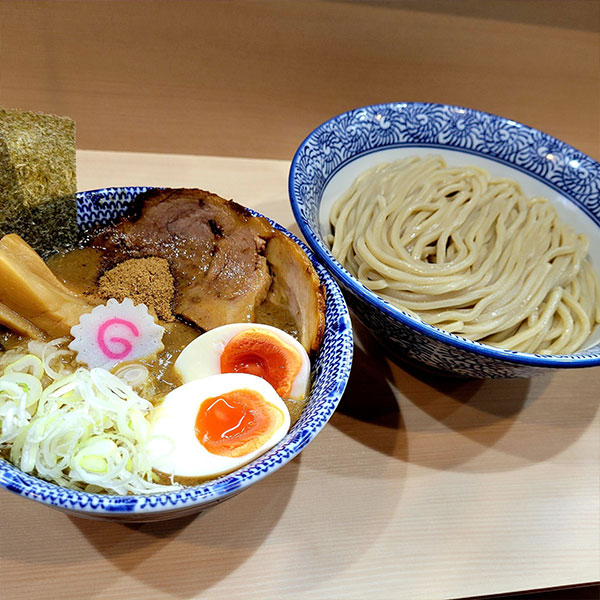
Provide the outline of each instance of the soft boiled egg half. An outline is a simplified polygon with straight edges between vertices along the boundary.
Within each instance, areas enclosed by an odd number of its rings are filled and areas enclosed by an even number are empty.
[[[253,323],[234,323],[215,328],[201,335],[184,348],[174,365],[175,370],[184,383],[219,373],[245,373],[258,376],[269,382],[282,399],[297,401],[303,400],[307,392],[310,378],[310,362],[306,351],[302,345],[290,335],[280,329],[268,325]]]
[[[153,469],[175,478],[207,479],[228,473],[251,461],[274,446],[283,439],[290,427],[290,416],[286,406],[269,382],[254,375],[242,373],[216,375],[191,381],[171,391],[156,410],[151,423],[151,432],[147,448]]]

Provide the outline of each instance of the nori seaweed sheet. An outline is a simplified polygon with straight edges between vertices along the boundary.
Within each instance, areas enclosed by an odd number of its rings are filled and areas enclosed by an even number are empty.
[[[75,123],[67,117],[0,108],[0,236],[10,233],[17,233],[24,239],[44,258],[61,249],[74,246],[77,240],[76,201]]]

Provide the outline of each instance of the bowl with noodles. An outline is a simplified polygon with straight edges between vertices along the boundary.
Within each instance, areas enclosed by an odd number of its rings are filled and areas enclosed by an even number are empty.
[[[600,164],[576,149],[538,130],[505,118],[467,108],[429,103],[391,103],[363,107],[338,115],[318,127],[299,145],[289,172],[289,195],[295,218],[310,247],[338,281],[354,314],[393,356],[430,370],[468,377],[487,378],[526,377],[550,370],[600,365]]]

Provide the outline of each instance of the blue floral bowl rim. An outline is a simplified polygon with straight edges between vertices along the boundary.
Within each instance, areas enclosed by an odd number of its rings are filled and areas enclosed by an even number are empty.
[[[302,234],[313,251],[330,270],[337,279],[353,293],[370,304],[390,318],[401,322],[428,337],[465,351],[470,351],[483,356],[529,366],[560,368],[574,368],[591,367],[600,365],[600,354],[582,355],[576,353],[563,355],[546,355],[513,351],[497,348],[447,332],[423,322],[398,309],[385,301],[354,278],[330,253],[323,243],[303,217],[300,208],[303,200],[297,196],[294,185],[297,168],[302,152],[312,139],[328,127],[360,110],[377,110],[400,106],[439,107],[445,110],[465,110],[479,117],[484,116],[506,125],[516,126],[556,142],[587,158],[600,171],[600,164],[592,158],[568,144],[552,136],[518,121],[487,112],[464,106],[438,103],[418,102],[390,102],[367,105],[345,111],[323,122],[306,136],[297,149],[291,162],[288,180],[288,190],[292,211]],[[323,190],[339,170],[359,157],[371,153],[388,149],[404,147],[445,147],[442,143],[408,142],[406,143],[369,147],[342,161],[328,176],[323,185]],[[537,176],[505,159],[501,161],[494,157],[494,160],[523,171],[533,177]],[[490,157],[475,151],[458,147],[446,146],[450,150]],[[577,203],[578,208],[582,208],[587,215],[592,215]],[[592,216],[593,221],[598,225],[598,218]],[[544,181],[553,188],[557,185]],[[563,195],[568,196],[564,191],[560,190]]]
[[[330,301],[341,310],[337,323],[338,329],[332,332],[340,346],[332,349],[345,358],[331,388],[327,392],[324,404],[330,404],[327,412],[321,410],[295,431],[302,418],[291,429],[281,442],[264,454],[231,473],[195,486],[185,487],[178,491],[153,494],[118,495],[114,494],[98,494],[66,488],[23,472],[7,460],[0,458],[0,488],[57,509],[86,516],[127,521],[127,517],[167,513],[188,512],[196,508],[200,510],[233,496],[275,472],[295,458],[322,430],[335,412],[347,385],[352,364],[354,343],[351,318],[343,295],[336,281],[317,259],[315,255],[305,243],[284,227],[258,211],[245,207],[252,215],[264,218],[275,228],[283,233],[300,246],[310,259],[326,292],[326,311],[325,334],[327,334],[327,314]],[[81,191],[76,194],[78,202],[91,195],[104,196],[130,190],[140,193],[157,187],[136,185],[107,187]],[[284,450],[286,451],[281,461],[266,466],[264,470],[256,470],[255,466]],[[319,350],[324,348],[325,336]],[[240,482],[238,475],[245,475]]]

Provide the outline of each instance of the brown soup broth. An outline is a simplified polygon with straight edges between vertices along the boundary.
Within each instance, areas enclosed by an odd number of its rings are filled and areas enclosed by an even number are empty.
[[[158,320],[165,329],[163,340],[164,350],[150,359],[138,361],[148,368],[150,376],[142,388],[136,390],[155,405],[160,403],[166,394],[181,384],[180,380],[174,370],[173,365],[181,351],[203,331],[178,320],[169,323]],[[98,294],[98,280],[102,274],[102,251],[95,248],[79,248],[54,255],[47,260],[47,264],[59,280],[75,293],[89,297],[98,302],[105,302]],[[298,333],[293,316],[281,302],[276,300],[272,301],[268,299],[256,309],[256,321],[279,328],[296,337]],[[286,401],[290,414],[292,425],[297,421],[304,407],[305,402]],[[18,339],[10,343],[10,335],[5,342],[0,337],[0,343],[20,344]]]

